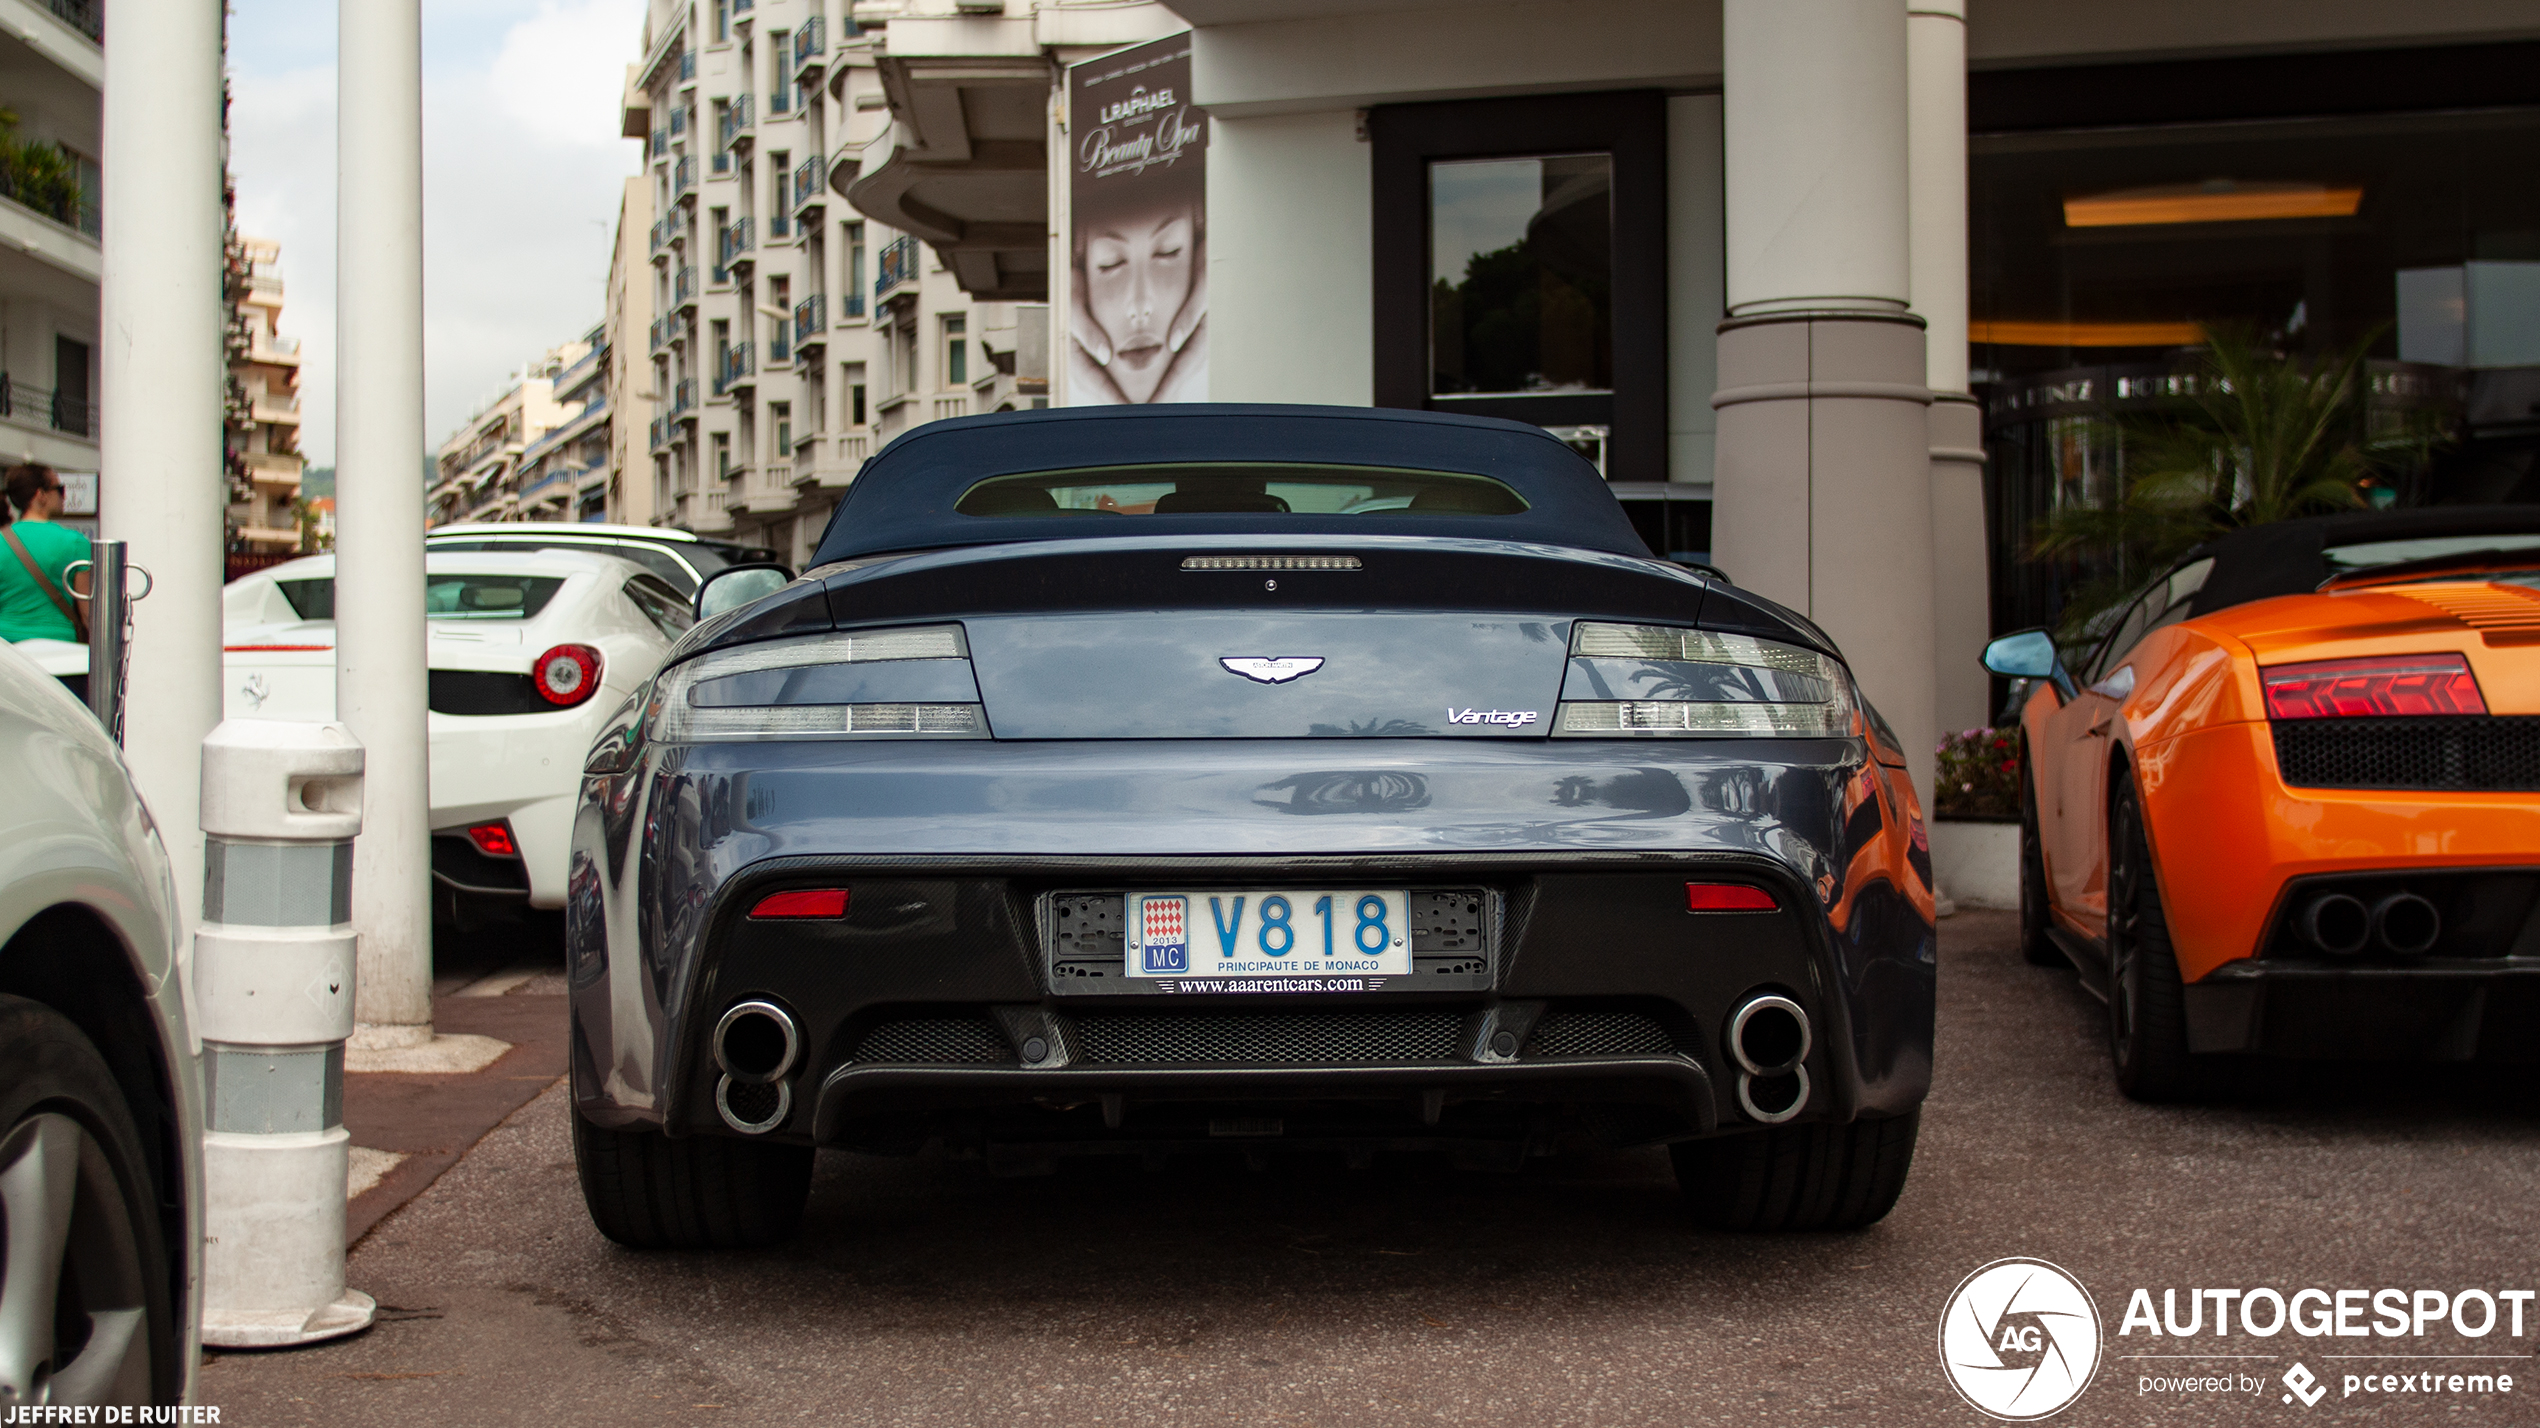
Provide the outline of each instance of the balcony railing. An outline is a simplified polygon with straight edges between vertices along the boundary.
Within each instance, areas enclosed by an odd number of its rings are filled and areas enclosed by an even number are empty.
[[[103,6],[100,0],[50,0],[50,10],[56,16],[88,36],[91,40],[102,44],[104,33]]]
[[[877,302],[894,287],[914,281],[918,275],[917,246],[915,239],[904,235],[883,246],[877,256],[874,294]]]
[[[788,114],[792,107],[792,97],[791,86],[781,85],[770,91],[770,102],[769,107],[771,116]]]
[[[865,315],[866,303],[864,295],[860,292],[850,292],[842,295],[839,315],[841,321],[860,319]]]
[[[779,323],[769,345],[769,362],[771,366],[787,364],[792,361],[792,348],[789,322]]]
[[[47,425],[53,430],[92,439],[96,436],[96,404],[93,399],[67,395],[15,381],[5,373],[0,373],[0,415],[22,423]]]
[[[789,237],[793,230],[792,221],[780,207],[779,211],[769,214],[768,233],[771,240]]]
[[[670,112],[668,133],[674,140],[685,136],[688,125],[688,110],[683,104],[672,108]]]
[[[681,267],[677,272],[674,285],[674,304],[685,304],[693,300],[698,293],[697,269],[692,265]]]
[[[662,128],[657,128],[651,131],[650,142],[650,156],[656,158],[667,156],[670,139],[669,130]]]
[[[677,243],[682,231],[681,225],[675,219],[665,218],[652,225],[650,232],[651,253],[656,256],[664,255]]]
[[[825,53],[825,17],[815,12],[796,33],[794,39],[794,62],[798,69]]]
[[[695,409],[697,402],[697,385],[694,378],[685,378],[675,384],[669,416],[675,419]]]
[[[822,161],[816,156],[805,160],[794,169],[792,180],[794,193],[792,207],[799,210],[822,203],[821,171]]]
[[[719,391],[749,384],[756,375],[755,347],[745,343],[728,346],[720,353],[717,384]]]
[[[754,124],[754,97],[747,93],[738,96],[724,112],[719,126],[718,144],[729,149],[749,134]]]
[[[723,265],[729,267],[744,259],[753,248],[752,218],[743,216],[721,231],[718,240],[718,258]]]
[[[658,449],[666,446],[667,421],[663,418],[653,418],[649,424],[649,444],[652,449]]]
[[[691,50],[682,53],[679,64],[679,77],[681,82],[692,82],[696,77],[696,52]]]
[[[826,332],[825,295],[814,294],[805,298],[795,307],[793,327],[794,344],[798,348],[808,347],[810,337]]]
[[[733,155],[726,149],[715,152],[711,157],[710,165],[712,173],[719,176],[728,174],[732,171]]]
[[[673,167],[672,176],[672,196],[674,202],[693,194],[697,182],[694,156],[681,156]]]

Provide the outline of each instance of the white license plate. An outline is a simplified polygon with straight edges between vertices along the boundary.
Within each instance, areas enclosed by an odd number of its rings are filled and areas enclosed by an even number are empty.
[[[1281,990],[1372,990],[1362,979],[1409,975],[1413,969],[1407,891],[1398,889],[1303,890],[1245,889],[1164,893],[1130,893],[1126,900],[1126,972],[1131,978],[1154,979],[1188,990],[1257,990],[1261,978],[1286,983],[1305,978],[1316,985],[1277,987]]]

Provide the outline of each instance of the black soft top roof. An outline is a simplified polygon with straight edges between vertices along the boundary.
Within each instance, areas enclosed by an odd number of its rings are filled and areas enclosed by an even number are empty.
[[[1405,410],[1260,404],[1178,404],[1169,406],[1095,407],[959,418],[930,423],[897,437],[866,463],[831,517],[812,564],[888,552],[1131,533],[1143,536],[1343,534],[1439,535],[1550,544],[1643,557],[1651,554],[1594,468],[1542,428],[1504,420]],[[1230,461],[1336,464],[1476,474],[1501,480],[1522,495],[1530,510],[1514,515],[1391,512],[1372,515],[1178,514],[1108,520],[1081,516],[985,518],[955,514],[954,504],[975,482],[994,476],[1090,467]]]
[[[2337,572],[2324,553],[2331,547],[2386,541],[2464,536],[2540,533],[2540,505],[2463,505],[2348,513],[2296,519],[2240,529],[2203,544],[2183,557],[2183,562],[2212,556],[2215,568],[2191,601],[2190,614],[2200,616],[2258,599],[2310,592]]]

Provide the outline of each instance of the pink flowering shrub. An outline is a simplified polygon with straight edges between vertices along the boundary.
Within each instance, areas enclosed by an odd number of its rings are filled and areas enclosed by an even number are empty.
[[[2014,816],[2020,811],[2019,773],[2022,732],[2017,726],[2002,728],[1976,728],[1946,735],[1937,746],[1936,789],[1937,817]]]

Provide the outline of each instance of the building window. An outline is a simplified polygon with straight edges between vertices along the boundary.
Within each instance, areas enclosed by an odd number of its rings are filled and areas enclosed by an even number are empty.
[[[723,432],[712,433],[713,467],[717,480],[728,480],[732,474],[732,455],[730,434]]]
[[[841,365],[842,388],[846,395],[850,425],[856,427],[867,425],[867,404],[866,365],[861,362],[850,362]]]
[[[841,308],[840,317],[861,316],[866,299],[865,278],[865,248],[864,225],[860,222],[843,223],[843,245],[846,253],[845,296]]]
[[[769,406],[769,420],[775,434],[775,449],[771,454],[771,459],[780,459],[789,455],[793,446],[793,432],[790,402],[771,402]]]
[[[1534,422],[1598,447],[1612,480],[1667,479],[1664,97],[1654,91],[1383,106],[1369,112],[1374,191],[1374,396],[1376,405],[1456,411]]]
[[[966,385],[968,377],[966,318],[963,314],[945,315],[941,320],[942,336],[942,369],[945,387],[950,388]]]
[[[714,37],[716,42],[727,42],[730,38],[730,0],[714,0]]]

